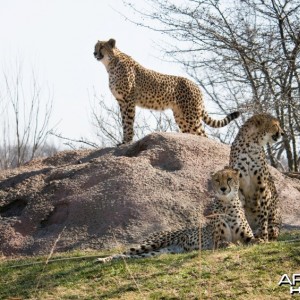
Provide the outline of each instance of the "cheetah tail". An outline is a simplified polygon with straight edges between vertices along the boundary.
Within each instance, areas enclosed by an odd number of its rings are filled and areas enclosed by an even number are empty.
[[[140,258],[152,257],[164,253],[172,253],[171,249],[165,248],[159,248],[163,245],[148,245],[144,244],[146,245],[140,245],[139,247],[135,248],[131,248],[127,251],[122,254],[115,254],[110,256],[97,258],[95,262],[100,263],[107,263],[113,260]],[[183,251],[178,251],[181,252]]]
[[[207,113],[208,112],[204,112],[203,117],[203,121],[208,125],[214,128],[218,128],[223,127],[227,125],[233,120],[239,117],[240,116],[240,112],[236,111],[236,112],[231,113],[227,115],[224,119],[220,120],[216,120],[211,118]]]

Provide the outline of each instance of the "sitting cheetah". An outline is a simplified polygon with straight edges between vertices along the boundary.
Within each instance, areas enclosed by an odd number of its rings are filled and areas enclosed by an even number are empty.
[[[236,138],[231,147],[230,160],[230,167],[240,170],[240,198],[244,206],[247,219],[256,237],[265,241],[278,239],[281,222],[281,213],[279,207],[279,203],[277,191],[267,165],[265,154],[263,147],[268,143],[275,143],[283,134],[279,121],[275,118],[268,114],[260,114],[254,116],[247,120],[240,130]]]
[[[94,54],[95,58],[103,63],[106,68],[109,75],[109,87],[119,104],[121,113],[123,128],[123,143],[131,142],[134,134],[133,130],[133,126],[135,115],[135,107],[138,106],[150,109],[159,110],[172,109],[177,124],[182,132],[206,136],[205,132],[202,126],[201,120],[211,127],[219,128],[224,126],[239,116],[239,112],[234,112],[230,114],[222,120],[214,120],[209,116],[204,107],[202,93],[196,84],[189,80],[182,77],[162,74],[145,68],[130,57],[116,48],[114,38],[107,41],[98,41],[95,46]]]
[[[254,242],[254,237],[251,229],[245,217],[238,194],[239,188],[239,171],[228,168],[225,168],[212,176],[212,183],[216,198],[213,204],[212,211],[212,215],[208,217],[209,221],[201,227],[186,228],[174,231],[159,232],[152,235],[137,248],[132,248],[123,254],[119,254],[97,259],[98,262],[104,263],[115,259],[128,258],[136,258],[149,257],[164,253],[178,253],[201,249],[203,250],[214,249],[218,247],[223,247],[230,243],[236,243],[241,240],[245,243]],[[201,242],[199,244],[199,237]]]

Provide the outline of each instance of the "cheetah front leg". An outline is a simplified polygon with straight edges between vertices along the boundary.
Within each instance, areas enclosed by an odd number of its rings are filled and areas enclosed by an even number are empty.
[[[236,229],[234,229],[235,233],[239,235],[239,239],[241,239],[242,240],[244,244],[252,244],[257,242],[257,241],[254,236],[253,232],[246,218],[244,216],[243,221],[244,221],[242,225],[240,226],[239,231]]]
[[[267,242],[269,237],[268,234],[268,229],[269,211],[269,207],[268,203],[270,200],[271,195],[267,188],[266,189],[265,185],[261,184],[257,190],[254,196],[254,199],[253,203],[256,203],[256,217],[255,221],[258,226],[257,225],[257,230],[255,233],[255,238],[257,238],[263,240]]]
[[[123,140],[122,144],[130,143],[132,141],[134,134],[133,125],[134,127],[135,111],[135,105],[133,101],[124,99],[126,100],[120,101],[119,102],[119,103],[122,121],[123,131]]]
[[[212,214],[214,215],[207,216],[210,225],[213,229],[212,238],[213,236],[213,249],[224,248],[231,244],[232,240],[232,236],[230,228],[226,220],[226,217],[216,214]]]

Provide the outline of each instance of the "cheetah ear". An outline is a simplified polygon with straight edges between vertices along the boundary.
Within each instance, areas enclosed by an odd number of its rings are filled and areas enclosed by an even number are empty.
[[[110,39],[108,42],[108,43],[111,48],[115,48],[116,42],[116,40],[114,39]]]

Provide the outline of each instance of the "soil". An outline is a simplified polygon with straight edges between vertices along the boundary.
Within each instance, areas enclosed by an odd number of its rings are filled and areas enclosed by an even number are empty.
[[[195,225],[205,221],[205,215],[212,197],[209,180],[212,173],[223,168],[228,163],[230,147],[210,139],[187,134],[171,133],[153,133],[135,143],[114,148],[106,148],[95,150],[64,151],[45,159],[37,159],[20,168],[0,172],[0,254],[7,256],[48,254],[56,242],[55,251],[66,251],[76,249],[101,249],[114,247],[120,244],[135,244],[141,241],[149,234],[154,231],[175,229],[184,226]],[[271,170],[280,198],[285,228],[300,228],[300,180],[290,178],[271,168]]]

